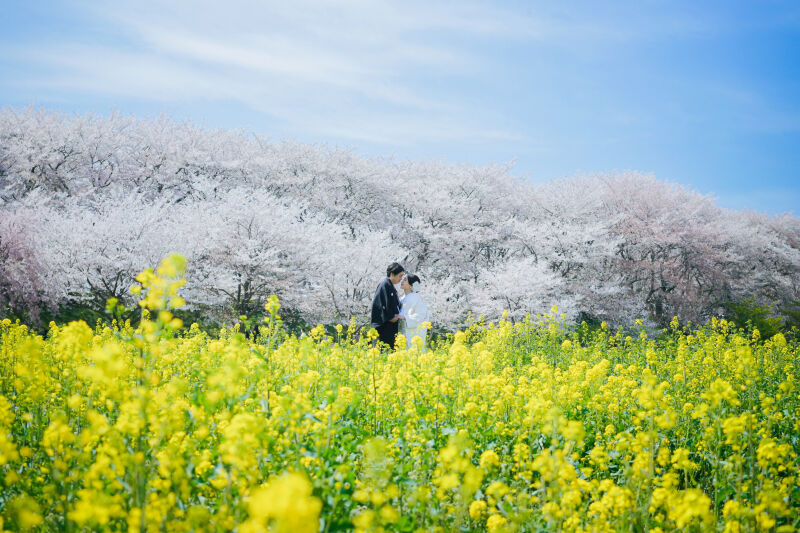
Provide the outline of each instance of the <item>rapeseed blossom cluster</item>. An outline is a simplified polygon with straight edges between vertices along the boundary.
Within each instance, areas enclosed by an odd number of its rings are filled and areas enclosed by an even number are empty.
[[[274,532],[355,531],[793,531],[800,509],[798,482],[800,411],[796,382],[800,363],[798,345],[780,336],[765,341],[732,330],[723,320],[687,332],[676,325],[655,340],[643,332],[569,330],[555,311],[543,321],[478,323],[422,350],[420,346],[383,353],[371,345],[369,334],[357,339],[354,322],[331,333],[319,326],[301,338],[282,333],[277,298],[267,302],[268,317],[256,336],[245,337],[235,326],[213,337],[194,326],[185,329],[173,313],[185,304],[179,294],[186,261],[171,255],[156,269],[143,272],[131,292],[141,295],[142,320],[136,328],[126,321],[93,329],[82,322],[51,326],[45,337],[6,319],[0,325],[0,530],[210,531]]]

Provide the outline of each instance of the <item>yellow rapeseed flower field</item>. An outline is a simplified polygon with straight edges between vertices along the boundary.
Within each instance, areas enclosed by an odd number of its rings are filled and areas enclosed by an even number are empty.
[[[301,338],[282,333],[277,298],[267,304],[268,317],[257,336],[248,339],[235,328],[212,337],[195,326],[185,328],[172,312],[185,304],[179,294],[186,261],[174,255],[137,278],[143,318],[138,328],[125,323],[93,329],[83,322],[51,327],[45,338],[8,319],[0,324],[0,529],[14,531],[202,531],[279,532],[351,531],[795,531],[800,513],[798,474],[800,443],[800,403],[797,392],[798,346],[779,335],[767,341],[741,335],[719,320],[687,332],[676,325],[655,340],[646,334],[568,329],[555,311],[543,322],[478,324],[422,351],[420,345],[383,354],[350,326],[330,335],[320,326]]]

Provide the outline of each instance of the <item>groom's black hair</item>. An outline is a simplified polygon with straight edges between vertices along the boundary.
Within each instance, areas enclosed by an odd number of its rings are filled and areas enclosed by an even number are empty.
[[[396,262],[394,262],[387,267],[387,277],[391,275],[400,273],[405,271],[405,270],[402,265]]]
[[[408,283],[412,285],[415,283],[420,283],[421,281],[419,277],[415,274],[412,274],[407,276]]]

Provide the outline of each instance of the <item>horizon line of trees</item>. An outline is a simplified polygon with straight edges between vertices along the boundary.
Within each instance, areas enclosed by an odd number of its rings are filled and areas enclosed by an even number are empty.
[[[515,321],[557,307],[571,319],[625,325],[640,317],[653,327],[665,325],[674,317],[696,323],[740,313],[744,301],[752,308],[791,312],[800,300],[800,218],[789,214],[775,216],[720,208],[712,198],[645,174],[630,172],[595,174],[533,184],[512,176],[510,165],[475,166],[363,157],[341,148],[284,141],[275,142],[242,131],[212,130],[162,117],[142,119],[131,116],[66,115],[42,109],[9,107],[0,112],[0,316],[22,316],[34,323],[63,309],[81,308],[101,313],[109,297],[128,304],[134,275],[172,251],[188,258],[186,298],[198,316],[224,323],[260,313],[269,294],[278,294],[286,311],[305,322],[347,322],[353,315],[366,324],[372,293],[393,260],[422,277],[422,292],[438,326],[447,329],[462,324],[469,312],[494,320],[506,309]]]

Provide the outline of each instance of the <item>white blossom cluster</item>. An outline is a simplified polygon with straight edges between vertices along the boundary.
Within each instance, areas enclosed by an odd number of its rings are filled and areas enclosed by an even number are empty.
[[[722,313],[724,303],[753,296],[765,301],[786,303],[800,298],[800,218],[722,209],[710,198],[674,184],[633,172],[573,177],[536,185],[512,177],[510,166],[476,166],[362,157],[342,148],[273,141],[239,131],[211,130],[163,118],[68,116],[45,110],[6,108],[0,115],[0,313],[23,310],[33,317],[43,309],[76,302],[102,309],[107,297],[130,301],[128,290],[136,273],[173,251],[187,256],[189,264],[186,298],[196,308],[225,321],[258,312],[269,294],[277,294],[285,306],[311,321],[368,321],[370,299],[388,264],[396,260],[422,278],[421,291],[439,327],[448,328],[461,324],[468,312],[494,319],[507,309],[513,319],[548,312],[554,304],[571,319],[591,318],[626,325],[638,317],[655,324],[667,322],[674,315],[694,322]]]

